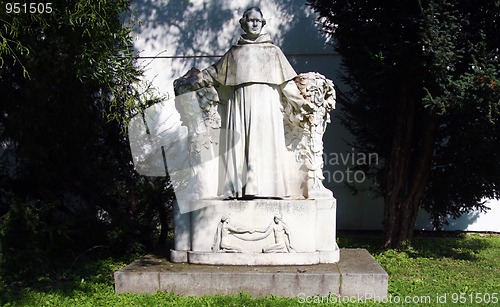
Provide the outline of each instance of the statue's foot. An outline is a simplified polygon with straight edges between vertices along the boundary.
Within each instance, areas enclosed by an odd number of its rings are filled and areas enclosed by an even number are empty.
[[[252,200],[258,197],[255,196],[257,195],[244,195],[241,197],[237,199],[244,200]]]
[[[232,192],[226,192],[224,193],[220,195],[219,194],[219,199],[226,200],[233,200],[237,199],[237,195],[236,197]]]
[[[248,200],[261,199],[265,199],[282,200],[286,198],[287,197],[273,196],[262,196],[246,194],[242,196],[233,196],[235,195],[229,193],[225,193],[225,194],[219,196],[219,199],[226,200]]]
[[[267,199],[280,200],[284,199],[284,197],[274,196],[255,196],[256,199]]]
[[[280,200],[284,199],[283,197],[275,196],[267,196],[249,195],[245,195],[236,199],[241,200],[246,200],[263,199],[267,199]]]

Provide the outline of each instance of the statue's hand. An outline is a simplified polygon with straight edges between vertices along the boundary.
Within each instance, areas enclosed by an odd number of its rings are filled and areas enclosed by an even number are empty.
[[[185,74],[181,77],[175,80],[174,81],[174,91],[176,95],[180,95],[185,93],[188,92],[196,90],[201,86],[197,83],[199,83],[201,76],[201,71],[193,67]]]
[[[255,229],[252,231],[260,233],[264,233],[268,230],[266,229]]]
[[[183,78],[187,78],[194,77],[199,78],[199,74],[202,72],[200,70],[194,67],[192,67],[183,77]]]

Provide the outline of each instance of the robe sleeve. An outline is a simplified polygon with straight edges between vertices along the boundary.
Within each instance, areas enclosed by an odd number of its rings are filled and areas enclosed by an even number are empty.
[[[217,78],[218,74],[216,64],[214,64],[201,71],[198,76],[198,83],[200,87],[204,87],[216,85],[219,85],[220,83]]]

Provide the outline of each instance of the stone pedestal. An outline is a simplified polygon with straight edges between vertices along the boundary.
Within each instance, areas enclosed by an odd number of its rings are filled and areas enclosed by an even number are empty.
[[[383,300],[387,298],[388,284],[388,275],[370,254],[365,249],[340,249],[341,259],[339,263],[293,266],[233,266],[199,265],[180,263],[172,263],[163,258],[150,255],[143,258],[114,273],[115,289],[116,293],[154,293],[158,291],[165,291],[179,295],[192,296],[215,295],[234,295],[244,292],[256,297],[273,295],[287,297],[295,297],[300,302],[310,302],[319,299],[324,303],[349,302],[368,299]]]
[[[256,199],[252,200],[202,200],[196,202],[207,202],[199,205],[202,209],[182,214],[175,210],[175,245],[171,253],[171,262],[184,262],[198,264],[231,265],[307,265],[323,263],[334,263],[339,261],[339,249],[336,243],[336,199],[313,200],[309,199],[293,200]],[[267,247],[276,243],[276,234],[268,232],[267,237],[263,230],[272,228],[276,216],[280,217],[287,230],[291,247],[288,251],[277,253],[264,253]],[[240,252],[232,253],[217,250],[214,246],[217,240],[217,231],[222,217],[229,217],[232,229],[249,230],[240,234],[229,234],[226,239]]]

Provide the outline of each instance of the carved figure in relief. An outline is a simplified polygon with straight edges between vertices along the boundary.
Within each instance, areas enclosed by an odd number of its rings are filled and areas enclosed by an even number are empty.
[[[225,214],[218,225],[212,249],[215,252],[230,252],[241,253],[242,249],[233,245],[230,238],[236,238],[245,241],[259,241],[268,237],[272,234],[274,238],[274,243],[267,245],[262,248],[262,253],[284,253],[295,252],[291,243],[291,233],[288,226],[283,220],[281,214],[278,214],[273,217],[273,221],[267,228],[247,229],[235,226],[230,224],[230,218]],[[257,234],[253,236],[249,236],[245,234],[253,234]]]
[[[274,236],[275,243],[263,247],[262,252],[265,253],[284,253],[293,252],[294,250],[291,244],[291,236],[290,231],[287,225],[283,221],[282,216],[279,214],[273,217],[274,224],[271,224],[266,231],[271,230]]]
[[[212,249],[212,251],[217,252],[225,252],[240,253],[243,251],[239,247],[232,245],[231,240],[231,234],[237,234],[252,233],[255,231],[240,228],[230,224],[230,217],[226,215],[221,218],[221,219],[218,225]]]

